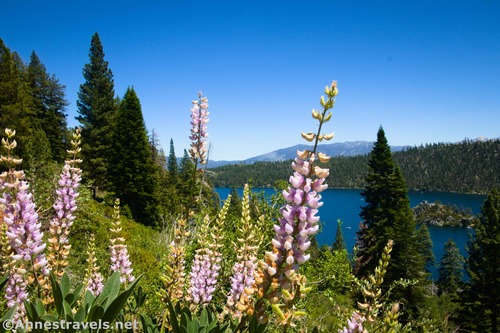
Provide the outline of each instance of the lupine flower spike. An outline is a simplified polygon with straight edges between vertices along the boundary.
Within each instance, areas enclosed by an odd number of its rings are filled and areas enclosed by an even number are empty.
[[[192,159],[195,164],[205,164],[207,161],[208,144],[206,140],[208,136],[207,130],[208,116],[209,115],[208,108],[208,100],[206,97],[202,97],[202,93],[200,91],[197,98],[199,99],[192,102],[193,105],[191,109],[191,134],[190,139],[192,140],[191,147],[189,151]]]
[[[81,170],[76,166],[82,161],[77,159],[77,155],[80,151],[80,131],[78,128],[73,135],[73,141],[71,139],[72,149],[68,151],[72,159],[66,161],[58,182],[59,187],[56,191],[57,199],[53,207],[55,211],[55,216],[50,222],[50,233],[48,253],[48,259],[49,265],[56,276],[61,277],[64,269],[68,264],[67,260],[71,246],[68,238],[72,224],[75,218],[74,213],[77,207],[76,200],[79,195],[78,190],[81,179]]]
[[[345,327],[341,330],[338,330],[338,333],[367,333],[367,330],[363,328],[363,323],[366,319],[361,315],[356,312],[354,312],[351,317],[348,321],[347,327]]]
[[[27,285],[35,282],[43,288],[45,282],[44,278],[48,273],[47,260],[43,252],[46,246],[42,241],[43,236],[33,200],[28,184],[24,180],[24,173],[20,171],[15,171],[14,167],[20,164],[21,160],[12,157],[11,152],[17,145],[13,138],[16,132],[6,128],[5,132],[7,137],[2,139],[2,144],[8,151],[7,157],[0,157],[2,161],[7,163],[9,171],[1,174],[2,188],[6,190],[0,200],[0,204],[4,206],[4,213],[3,222],[7,227],[6,233],[11,249],[9,266],[9,279],[5,288],[5,297],[9,308],[17,305],[16,312],[14,316],[14,320],[25,320],[24,300],[28,298]]]
[[[389,240],[387,244],[384,248],[381,259],[379,261],[374,273],[368,276],[368,279],[361,281],[359,286],[365,302],[358,302],[358,307],[364,315],[368,323],[373,323],[379,315],[380,310],[384,304],[381,300],[382,292],[381,288],[388,265],[389,265],[390,255],[393,245],[393,241]]]
[[[127,246],[123,237],[119,237],[119,234],[122,229],[120,219],[120,200],[117,198],[115,201],[112,225],[112,228],[109,230],[116,236],[110,240],[111,244],[110,248],[111,258],[111,272],[120,272],[120,283],[134,282],[135,278],[132,273],[131,263],[129,257]]]
[[[256,268],[257,253],[259,240],[254,232],[250,215],[250,206],[249,202],[250,190],[248,184],[245,184],[243,194],[241,223],[239,226],[239,237],[234,245],[237,250],[237,257],[238,261],[233,265],[233,274],[231,278],[231,289],[226,301],[227,309],[235,318],[241,318],[243,313],[250,315],[254,313],[253,303],[251,299],[255,292],[254,285],[254,276]]]
[[[163,263],[163,272],[160,278],[163,283],[163,288],[157,293],[163,301],[166,301],[167,296],[174,304],[184,298],[184,290],[186,278],[185,277],[185,244],[186,238],[190,236],[190,232],[186,230],[186,222],[184,219],[180,219],[177,223],[174,232],[174,238],[170,244],[168,253]]]
[[[210,220],[208,216],[205,216],[200,232],[199,238],[201,247],[196,252],[195,257],[190,275],[190,286],[188,292],[190,297],[190,301],[195,305],[207,305],[212,300],[215,290],[221,266],[221,255],[219,250],[222,245],[222,233],[223,227],[231,199],[230,195],[221,209],[213,226],[210,226]]]
[[[320,193],[327,188],[325,181],[329,174],[329,170],[315,165],[315,161],[324,162],[328,161],[330,157],[317,152],[318,141],[333,139],[333,134],[321,134],[322,126],[332,118],[332,111],[338,91],[336,81],[325,88],[327,99],[322,96],[320,100],[323,111],[313,110],[312,115],[319,123],[317,132],[302,133],[302,137],[307,141],[315,143],[312,150],[297,151],[297,156],[291,167],[295,173],[289,178],[290,187],[282,193],[287,203],[281,210],[282,217],[278,225],[274,226],[275,236],[272,242],[273,250],[266,253],[266,261],[260,263],[261,271],[256,274],[256,282],[259,289],[259,297],[264,297],[268,299],[281,325],[294,326],[293,318],[302,317],[305,313],[295,309],[295,303],[306,292],[311,289],[305,287],[305,278],[297,274],[300,265],[309,260],[310,255],[306,253],[311,243],[311,239],[318,231],[318,208],[322,206]],[[260,322],[267,321],[263,301],[259,300],[256,305],[257,316]]]
[[[97,260],[95,252],[95,238],[94,234],[91,234],[87,251],[87,264],[88,264],[84,280],[84,284],[89,291],[95,296],[98,296],[102,292],[104,285],[104,279],[102,275],[99,270],[101,268],[97,266]]]

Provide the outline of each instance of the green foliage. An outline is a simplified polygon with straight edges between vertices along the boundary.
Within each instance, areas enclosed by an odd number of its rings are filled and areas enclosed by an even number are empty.
[[[83,74],[85,81],[79,88],[77,104],[79,116],[76,119],[81,123],[82,129],[82,153],[83,163],[82,168],[87,179],[87,182],[93,182],[94,186],[106,188],[108,184],[109,154],[111,144],[113,119],[116,112],[116,104],[114,96],[114,85],[112,72],[108,67],[108,63],[104,58],[105,54],[98,34],[96,33],[92,36],[89,57],[89,63],[85,64],[83,70]]]
[[[189,307],[181,305],[178,301],[175,305],[167,298],[167,309],[164,316],[160,332],[183,333],[221,333],[226,331],[232,323],[231,322],[223,323],[219,322],[215,313],[206,308],[202,309],[199,315],[191,311]],[[157,326],[148,316],[142,315],[141,320],[145,332],[158,332]]]
[[[105,277],[110,272],[109,245],[109,229],[111,225],[112,207],[97,202],[92,199],[88,188],[80,187],[80,195],[77,202],[79,208],[75,211],[76,217],[69,238],[72,246],[69,259],[70,264],[66,271],[72,280],[79,279],[84,276],[87,265],[86,251],[90,234],[95,234],[97,266],[101,267],[101,271]],[[157,279],[161,272],[158,263],[167,246],[162,242],[160,233],[150,228],[122,216],[121,221],[121,234],[127,241],[127,246],[135,276],[143,275],[141,286],[146,294],[151,295],[158,289],[162,282]],[[152,314],[157,313],[162,306],[148,297],[141,311]]]
[[[488,195],[482,207],[479,219],[475,226],[475,232],[469,241],[467,250],[469,255],[466,265],[466,272],[470,279],[466,286],[466,290],[462,296],[461,302],[464,310],[460,318],[465,328],[482,332],[491,332],[495,333],[500,331],[500,257],[497,255],[500,248],[500,195],[497,189],[492,189]]]
[[[169,153],[167,161],[167,169],[169,173],[170,180],[176,182],[178,177],[179,177],[179,168],[176,155],[175,154],[175,149],[173,139],[172,140],[171,138],[170,143]]]
[[[332,250],[334,251],[338,251],[347,250],[342,229],[342,222],[339,218],[337,221],[337,229],[334,244],[333,242]]]
[[[168,157],[166,161],[165,165],[162,169],[162,181],[164,193],[162,193],[162,205],[165,211],[164,215],[169,215],[176,219],[182,212],[182,204],[183,198],[181,193],[185,186],[181,176],[177,159],[175,153],[175,149],[173,139],[171,139]]]
[[[40,121],[37,115],[34,101],[36,100],[32,95],[27,68],[20,58],[15,52],[12,54],[0,38],[0,128],[4,129],[9,128],[17,131],[16,140],[18,144],[16,151],[18,155],[23,157],[23,161],[22,168],[36,172],[35,170],[49,162],[51,157],[50,146],[46,136],[40,125]]]
[[[426,260],[422,254],[429,252],[427,239],[419,239],[416,234],[414,217],[412,212],[407,194],[407,189],[399,167],[394,164],[389,146],[384,131],[380,128],[377,135],[377,141],[373,149],[368,165],[367,186],[362,192],[366,205],[362,207],[360,215],[363,219],[363,226],[358,232],[358,251],[356,255],[356,274],[361,277],[373,272],[382,255],[384,248],[389,240],[394,240],[394,245],[392,249],[391,264],[388,268],[384,278],[383,288],[386,292],[392,283],[399,280],[415,279],[425,281],[424,269]],[[423,286],[414,286],[410,288],[398,289],[391,296],[393,300],[404,298],[408,313],[414,313],[418,308],[424,293]]]
[[[65,109],[68,103],[65,97],[65,87],[59,83],[58,79],[53,75],[49,75],[35,52],[33,51],[30,58],[30,62],[27,71],[36,114],[42,129],[49,143],[52,160],[60,163],[64,162],[66,155],[66,131],[67,127]]]
[[[124,206],[128,206],[135,220],[146,225],[154,226],[159,224],[157,192],[158,185],[154,176],[154,170],[153,160],[149,148],[148,140],[140,102],[133,88],[128,88],[119,106],[113,128],[111,149],[108,153],[110,163],[108,172],[111,188]]]
[[[426,224],[422,224],[416,231],[416,235],[417,241],[419,245],[418,247],[418,251],[421,257],[424,261],[426,270],[429,272],[430,267],[435,266],[435,258],[433,250],[433,242],[432,242],[429,230]]]
[[[102,293],[95,297],[90,292],[85,290],[83,284],[78,284],[75,288],[71,288],[69,278],[67,274],[62,275],[61,282],[58,282],[56,277],[51,273],[50,278],[52,293],[54,304],[53,308],[47,310],[40,299],[35,298],[30,301],[26,301],[25,305],[28,321],[34,325],[41,325],[40,328],[36,327],[29,331],[36,333],[45,331],[54,332],[65,332],[69,331],[61,326],[62,321],[74,323],[76,322],[83,326],[84,323],[89,323],[89,328],[79,330],[69,329],[74,332],[98,332],[97,327],[92,328],[90,323],[106,322],[110,324],[114,323],[119,314],[123,312],[127,301],[131,295],[140,279],[139,278],[131,284],[125,290],[120,290],[119,273],[115,273],[110,276],[104,286]],[[49,321],[52,325],[53,329],[49,330],[43,330],[43,324]],[[22,329],[18,329],[17,332],[26,332]]]
[[[304,273],[310,283],[312,283],[319,292],[323,292],[328,291],[340,295],[348,295],[351,291],[351,286],[353,282],[353,276],[351,272],[351,265],[348,253],[345,249],[333,251],[329,248],[324,246],[319,249],[318,254],[314,259],[312,259],[304,265]]]
[[[460,254],[459,250],[454,241],[450,238],[445,244],[444,249],[444,253],[440,261],[438,272],[440,273],[437,281],[437,285],[439,288],[440,293],[444,293],[456,297],[461,287],[463,281],[462,278],[463,265],[465,261],[463,257]]]

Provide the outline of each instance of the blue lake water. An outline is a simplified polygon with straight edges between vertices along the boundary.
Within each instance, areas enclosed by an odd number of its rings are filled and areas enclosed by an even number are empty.
[[[334,242],[337,225],[337,219],[343,220],[343,232],[347,247],[350,251],[354,247],[356,235],[361,219],[359,216],[361,206],[365,206],[360,194],[361,190],[353,189],[330,189],[321,193],[324,204],[319,210],[319,215],[323,224],[322,231],[317,235],[318,245],[330,245]],[[409,191],[410,203],[412,207],[425,200],[429,202],[434,202],[438,201],[444,204],[457,206],[470,209],[474,214],[478,214],[486,196],[454,193],[434,192],[425,192]],[[444,252],[444,245],[450,237],[452,238],[459,248],[462,255],[466,255],[466,246],[471,229],[452,227],[439,227],[429,226],[432,242],[433,240],[433,251],[438,264]],[[216,188],[221,200],[225,200],[230,192],[231,188]],[[268,195],[274,194],[274,190],[270,189],[254,189],[254,191],[263,191]],[[432,268],[433,277],[437,279],[437,268]],[[240,196],[242,195],[242,189],[238,189]]]

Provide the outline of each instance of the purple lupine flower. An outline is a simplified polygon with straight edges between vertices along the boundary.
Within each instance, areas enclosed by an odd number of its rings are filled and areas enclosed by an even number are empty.
[[[220,211],[214,224],[210,226],[210,217],[206,215],[202,224],[199,239],[201,248],[196,251],[195,257],[190,275],[190,285],[188,289],[188,293],[192,303],[206,305],[212,300],[221,267],[222,256],[219,250],[222,245],[224,223],[229,207],[231,197],[229,196]]]
[[[68,236],[75,217],[73,212],[77,209],[76,200],[79,195],[78,190],[81,179],[81,170],[70,165],[71,161],[67,161],[64,166],[58,182],[59,187],[56,191],[57,198],[53,207],[56,213],[50,223],[50,231],[51,237],[49,240],[50,245],[48,258],[51,268],[55,270],[57,275],[62,275],[62,269],[66,266],[70,248]]]
[[[36,276],[39,271],[44,276],[48,275],[47,261],[43,252],[46,246],[42,241],[43,235],[40,229],[41,225],[38,221],[38,216],[35,210],[35,205],[33,201],[31,193],[28,192],[29,187],[25,181],[17,181],[15,200],[12,200],[11,194],[5,193],[1,202],[5,205],[5,211],[4,222],[7,226],[7,230],[6,234],[9,240],[12,251],[11,257],[12,263],[10,271],[10,276],[7,284],[5,296],[8,307],[18,305],[16,312],[15,318],[20,319],[25,316],[23,301],[28,298],[28,293],[26,289],[28,282],[28,270]]]
[[[134,282],[135,278],[132,274],[133,269],[131,267],[131,261],[129,260],[129,256],[127,246],[123,244],[116,244],[111,246],[111,270],[114,272],[120,272],[120,283],[130,282]]]
[[[192,102],[193,105],[191,109],[191,134],[190,138],[192,141],[190,151],[191,156],[192,160],[196,163],[204,164],[207,162],[207,158],[208,144],[206,140],[208,136],[207,130],[208,116],[209,115],[208,108],[208,99],[205,97],[201,99],[201,91],[199,94],[199,100]]]
[[[104,279],[102,275],[99,270],[100,267],[97,266],[97,260],[95,252],[95,238],[94,233],[90,235],[88,250],[87,248],[87,260],[88,264],[85,277],[85,281],[86,289],[92,293],[92,295],[97,296],[102,292],[104,285]]]
[[[324,168],[317,171],[316,167],[311,173],[311,162],[302,159],[299,151],[297,157],[291,166],[295,171],[289,180],[291,187],[283,191],[283,198],[289,203],[280,209],[282,217],[277,225],[274,226],[275,236],[272,242],[275,248],[279,251],[279,255],[274,257],[278,261],[285,260],[284,273],[288,278],[295,273],[300,265],[308,261],[311,255],[304,253],[310,247],[310,236],[315,235],[319,228],[318,223],[320,217],[316,215],[318,212],[318,208],[322,206],[321,197],[319,193],[327,188],[323,178],[318,178],[313,181],[310,177],[315,174],[321,173],[325,177],[328,175]],[[310,159],[314,160],[314,155]]]
[[[190,275],[190,286],[188,291],[194,304],[208,304],[212,299],[220,269],[221,258],[219,254],[207,248],[202,248],[196,251],[195,257]]]
[[[91,295],[97,296],[103,291],[104,285],[104,279],[101,273],[97,271],[93,272],[89,279],[87,285],[87,290],[88,290],[93,294]]]
[[[26,270],[23,268],[11,267],[9,274],[9,278],[6,285],[5,290],[5,298],[7,301],[7,307],[11,308],[17,305],[16,311],[13,318],[14,321],[23,320],[26,314],[26,310],[24,305],[24,301],[28,298],[27,286],[28,282],[26,276]]]
[[[255,281],[256,259],[253,255],[249,259],[243,262],[238,262],[234,264],[233,269],[233,276],[230,278],[231,282],[231,287],[230,292],[227,299],[227,305],[230,307],[236,307],[238,311],[234,312],[236,317],[241,317],[242,314],[239,310],[236,304],[240,301],[241,296],[245,293],[245,289],[253,291],[253,285]]]
[[[10,244],[13,250],[12,259],[16,261],[23,261],[32,262],[35,270],[41,270],[42,274],[48,275],[47,261],[43,252],[46,246],[42,241],[43,235],[41,231],[41,225],[38,221],[38,215],[35,210],[35,204],[32,198],[32,194],[27,191],[29,187],[25,181],[20,181],[16,196],[16,200],[6,208],[4,220],[8,227],[7,235],[10,241]]]
[[[110,248],[111,258],[111,271],[120,273],[120,283],[132,282],[136,279],[132,274],[131,262],[129,259],[128,248],[123,237],[117,237],[110,240],[111,244]],[[120,200],[117,198],[115,201],[112,225],[110,231],[116,235],[121,231],[120,212]]]
[[[367,331],[363,329],[363,325],[362,324],[365,320],[365,318],[356,312],[353,312],[352,316],[348,321],[347,327],[344,327],[342,330],[338,330],[338,333],[367,333]]]

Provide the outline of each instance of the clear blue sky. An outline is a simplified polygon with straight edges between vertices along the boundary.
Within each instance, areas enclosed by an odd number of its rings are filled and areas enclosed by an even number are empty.
[[[496,0],[454,1],[193,1],[131,1],[127,0],[47,1],[8,1],[2,4],[0,36],[9,48],[27,61],[34,49],[49,72],[54,74],[67,88],[69,124],[75,126],[77,91],[83,82],[82,67],[87,63],[91,37],[95,31],[99,33],[109,65],[114,75],[116,94],[122,96],[128,86],[134,86],[141,101],[147,128],[156,130],[167,153],[169,140],[173,138],[177,155],[189,146],[189,110],[200,89],[209,99],[211,118],[208,128],[212,159],[243,159],[302,142],[300,131],[314,131],[317,125],[310,116],[311,108],[317,108],[324,86],[336,79],[339,83],[339,92],[332,122],[328,123],[327,130],[336,132],[335,141],[375,140],[378,127],[382,124],[391,145],[418,145],[422,143],[451,142],[482,136],[492,138],[500,137],[500,2]]]

